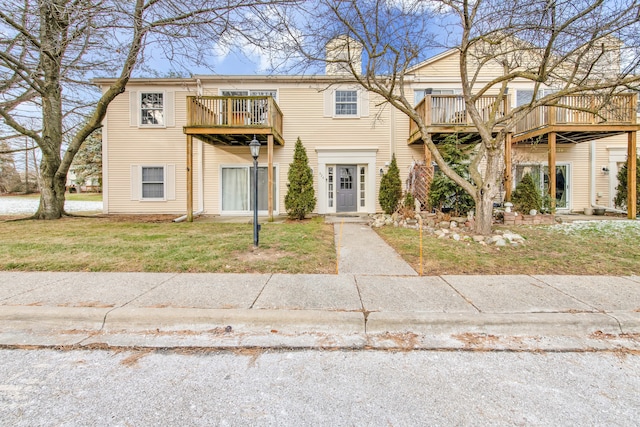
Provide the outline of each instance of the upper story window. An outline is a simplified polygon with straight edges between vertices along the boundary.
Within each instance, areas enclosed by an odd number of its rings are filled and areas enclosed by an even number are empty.
[[[422,101],[426,95],[457,95],[462,94],[462,89],[419,89],[414,91],[414,104],[416,105]]]
[[[150,125],[165,126],[164,93],[160,92],[142,92],[141,95],[140,109],[141,115],[141,125]]]
[[[358,116],[358,90],[335,90],[335,116]]]

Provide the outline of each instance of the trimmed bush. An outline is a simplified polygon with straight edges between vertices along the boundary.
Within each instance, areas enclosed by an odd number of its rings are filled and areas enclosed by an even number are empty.
[[[288,190],[285,199],[285,207],[289,218],[301,220],[315,208],[316,202],[315,192],[313,186],[313,177],[311,169],[309,166],[306,151],[299,137],[295,146],[293,160],[289,167],[288,176]]]
[[[386,214],[390,214],[394,213],[402,197],[402,185],[396,159],[394,153],[388,171],[381,177],[379,196],[379,202],[383,210]]]
[[[512,201],[517,211],[527,215],[532,210],[536,209],[539,213],[542,208],[542,198],[539,190],[534,181],[533,177],[527,173],[517,185],[512,197]]]

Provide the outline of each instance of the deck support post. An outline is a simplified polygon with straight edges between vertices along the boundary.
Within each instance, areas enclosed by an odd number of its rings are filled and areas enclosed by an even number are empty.
[[[551,214],[555,214],[556,208],[556,132],[550,132],[548,138],[548,163],[549,185],[549,206]]]
[[[273,203],[273,184],[274,180],[273,171],[273,158],[274,138],[272,134],[267,135],[267,149],[268,158],[267,156],[268,169],[267,173],[268,179],[268,221],[272,222],[274,219],[273,212],[274,208]]]
[[[504,175],[505,197],[505,201],[511,201],[512,191],[512,150],[511,133],[507,133],[505,137],[505,168]]]
[[[627,165],[627,207],[628,219],[636,219],[637,213],[637,148],[636,131],[628,132],[628,142]]]
[[[187,201],[187,222],[193,222],[193,135],[187,135]]]

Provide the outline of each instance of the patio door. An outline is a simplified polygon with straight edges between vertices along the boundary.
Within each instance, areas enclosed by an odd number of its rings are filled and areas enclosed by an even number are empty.
[[[530,174],[537,186],[543,198],[549,194],[549,169],[547,165],[535,164],[524,164],[516,166],[516,180],[515,184],[517,185],[525,174]],[[556,209],[570,209],[570,164],[557,164],[555,169],[556,185]]]
[[[569,165],[565,164],[558,164],[555,169],[556,181],[556,209],[568,209],[570,197],[569,196]],[[544,172],[544,194],[549,194],[549,171],[548,167],[545,167]]]
[[[253,208],[254,189],[253,166],[224,166],[221,171],[221,209],[224,214],[240,214],[252,212]],[[258,211],[268,211],[268,172],[267,167],[262,167],[258,166]],[[276,179],[274,179],[273,186],[273,206],[277,207],[277,186]],[[277,177],[275,165],[273,168],[273,176]]]
[[[357,211],[357,196],[356,173],[356,165],[339,165],[337,168],[337,189],[336,193],[337,201],[336,212],[353,212]]]

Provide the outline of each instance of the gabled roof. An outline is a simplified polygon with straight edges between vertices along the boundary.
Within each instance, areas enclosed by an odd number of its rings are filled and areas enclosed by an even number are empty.
[[[456,48],[452,48],[447,50],[429,58],[411,67],[406,72],[411,73],[425,66],[429,65],[459,52]]]

